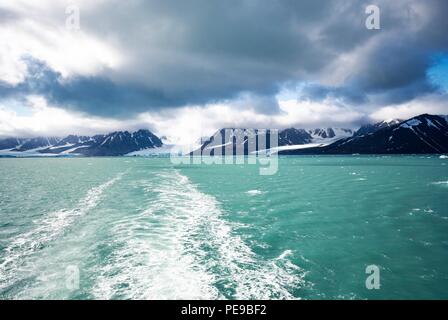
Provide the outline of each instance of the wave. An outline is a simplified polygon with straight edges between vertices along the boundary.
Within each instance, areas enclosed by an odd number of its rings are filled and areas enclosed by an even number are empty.
[[[0,291],[15,282],[21,280],[16,277],[20,272],[29,270],[33,266],[26,263],[26,259],[45,247],[63,233],[78,218],[84,215],[97,206],[101,199],[104,192],[122,177],[123,173],[121,173],[112,179],[98,186],[94,187],[88,191],[85,197],[80,200],[75,208],[58,210],[47,214],[35,222],[35,227],[26,233],[21,234],[14,238],[8,246],[4,250],[4,259],[0,265]]]
[[[431,183],[431,184],[436,185],[448,186],[448,180],[446,181],[436,181]]]
[[[263,193],[266,193],[260,190],[250,190],[245,193],[249,195],[249,196],[253,196],[265,194]]]
[[[256,255],[234,231],[241,225],[223,220],[224,213],[215,198],[202,192],[177,170],[165,170],[150,178],[145,191],[154,198],[148,203],[147,209],[133,216],[116,222],[111,231],[119,245],[108,258],[107,263],[100,267],[93,293],[96,298],[107,299],[221,299],[229,298],[242,299],[291,299],[295,296],[290,292],[302,284],[304,272],[287,258],[293,254],[290,250],[271,260],[266,260]]]

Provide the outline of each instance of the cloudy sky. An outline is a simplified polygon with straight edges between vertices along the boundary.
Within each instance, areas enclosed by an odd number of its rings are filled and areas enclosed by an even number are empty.
[[[200,136],[209,135],[219,127],[260,127],[281,128],[294,126],[307,128],[323,126],[354,127],[365,122],[395,118],[406,118],[422,113],[448,114],[448,0],[366,0],[309,0],[225,0],[146,1],[140,0],[70,0],[66,1],[46,0],[0,0],[0,136],[58,135],[104,133],[119,129],[149,128],[157,134],[169,136],[175,142],[186,143]],[[366,7],[372,3],[380,8],[380,30],[366,29]],[[79,11],[79,29],[75,25]]]

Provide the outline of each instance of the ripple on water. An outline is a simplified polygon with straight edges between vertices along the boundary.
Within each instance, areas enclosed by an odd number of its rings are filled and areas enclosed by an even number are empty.
[[[0,265],[0,291],[14,283],[23,279],[17,277],[24,271],[30,271],[34,265],[27,265],[27,259],[48,245],[64,232],[79,217],[84,215],[96,206],[100,201],[104,192],[118,180],[122,178],[123,172],[112,179],[99,186],[93,188],[88,191],[85,197],[81,199],[76,207],[71,209],[62,209],[58,211],[49,213],[41,219],[35,221],[35,227],[26,233],[21,234],[14,238],[11,242],[4,250],[6,254],[4,260]]]

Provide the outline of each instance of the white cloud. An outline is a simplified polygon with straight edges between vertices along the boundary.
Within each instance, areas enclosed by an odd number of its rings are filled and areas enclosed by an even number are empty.
[[[254,107],[241,108],[241,100],[250,103],[245,96],[240,100],[229,101],[225,103],[210,104],[203,106],[189,106],[177,109],[143,113],[132,119],[122,120],[94,117],[84,114],[65,110],[56,106],[50,106],[44,98],[39,96],[29,96],[25,105],[28,110],[27,114],[19,114],[12,108],[4,104],[0,106],[0,136],[33,136],[40,135],[63,136],[69,134],[88,134],[105,133],[117,130],[134,130],[140,128],[149,128],[159,135],[169,137],[175,144],[186,144],[193,143],[200,137],[212,135],[217,129],[225,127],[276,128],[295,127],[314,127],[333,124],[341,126],[346,126],[359,119],[362,115],[358,112],[326,103],[298,102],[294,100],[282,100],[278,101],[280,113],[275,115],[268,115],[260,114]],[[255,98],[255,104],[259,101]]]
[[[64,136],[70,134],[78,134],[91,135],[101,133],[106,133],[118,130],[136,130],[142,128],[148,128],[158,135],[168,137],[170,142],[180,145],[194,144],[201,137],[210,136],[217,130],[224,127],[247,128],[280,128],[294,127],[298,128],[337,127],[357,127],[363,119],[369,118],[373,121],[380,121],[392,118],[400,118],[404,119],[424,113],[441,114],[448,114],[448,98],[444,95],[431,95],[399,105],[391,105],[372,112],[339,105],[330,100],[321,102],[299,101],[292,99],[278,100],[280,112],[275,115],[267,115],[261,114],[254,108],[241,108],[241,100],[236,100],[202,106],[192,106],[156,112],[148,112],[140,114],[132,119],[122,120],[107,118],[94,117],[81,113],[69,111],[48,104],[44,98],[39,96],[27,96],[25,107],[29,111],[23,115],[4,103],[0,105],[0,136]],[[244,101],[248,102],[246,97],[242,97]]]
[[[52,69],[61,73],[64,78],[73,75],[84,75],[89,76],[99,74],[103,69],[117,68],[122,62],[122,56],[114,47],[89,33],[83,31],[81,23],[81,30],[73,31],[66,28],[65,23],[66,16],[65,9],[68,3],[64,1],[10,1],[0,4],[0,9],[11,14],[11,18],[0,26],[0,36],[0,80],[14,85],[24,80],[27,70],[23,57],[31,57],[43,61]],[[93,1],[77,1],[84,11],[91,10]]]
[[[149,123],[159,135],[167,135],[175,144],[190,144],[195,142],[198,138],[211,135],[220,128],[285,128],[289,127],[310,128],[325,126],[351,127],[364,116],[361,112],[344,107],[334,105],[329,100],[322,103],[308,102],[299,102],[295,100],[278,100],[280,112],[275,115],[260,114],[257,109],[248,107],[241,108],[241,99],[225,103],[211,104],[204,106],[192,106],[176,109],[176,112],[168,111],[156,113],[146,113],[139,116],[143,123]],[[242,97],[243,101],[247,101],[247,97]],[[248,106],[252,105],[248,102]]]
[[[426,96],[420,97],[406,103],[395,105],[386,106],[379,109],[373,112],[369,117],[375,121],[380,121],[386,119],[391,119],[396,118],[403,119],[407,119],[414,116],[425,113],[433,114],[448,115],[448,94],[431,94]]]
[[[355,122],[360,120],[363,116],[361,112],[353,108],[337,104],[332,99],[328,99],[322,102],[302,101],[299,102],[295,100],[279,101],[280,109],[285,112],[281,115],[276,117],[276,122],[279,123],[282,127],[289,126],[299,126],[303,127],[318,126],[327,126],[331,125],[336,126],[349,126]]]
[[[92,117],[79,113],[75,113],[48,105],[44,98],[36,96],[29,96],[27,100],[25,107],[29,111],[25,114],[20,114],[15,111],[4,104],[0,104],[0,136],[5,136],[9,137],[14,136],[22,137],[35,136],[64,136],[70,134],[88,134],[105,133],[129,127],[138,126],[134,121],[124,122],[117,120]]]

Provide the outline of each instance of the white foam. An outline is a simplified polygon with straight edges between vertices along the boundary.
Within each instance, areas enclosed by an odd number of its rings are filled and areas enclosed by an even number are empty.
[[[245,193],[251,196],[254,196],[263,194],[266,193],[260,190],[250,190]]]
[[[302,283],[303,271],[286,258],[293,252],[286,252],[276,259],[266,260],[257,256],[234,231],[240,225],[223,220],[224,213],[215,198],[199,191],[187,178],[175,170],[166,170],[156,175],[156,181],[148,182],[147,192],[157,196],[149,203],[147,210],[130,219],[118,221],[113,231],[117,240],[121,239],[122,243],[121,247],[113,253],[108,264],[102,266],[93,292],[96,298],[171,299],[217,299],[225,298],[248,299],[290,299],[295,298],[290,291]],[[137,232],[143,227],[147,231],[138,237]]]
[[[433,182],[430,184],[437,185],[447,185],[448,187],[448,180],[446,181],[439,181]]]
[[[18,235],[5,249],[5,259],[0,265],[0,288],[7,286],[11,281],[15,281],[15,273],[18,273],[18,268],[28,269],[31,267],[26,265],[26,258],[31,256],[59,236],[79,217],[87,213],[96,206],[100,201],[104,191],[122,177],[121,173],[114,178],[100,185],[89,190],[84,198],[81,199],[76,207],[72,209],[64,209],[47,214],[41,219],[35,222],[36,227],[23,234]]]
[[[284,250],[286,251],[282,252],[282,254],[277,257],[276,260],[282,260],[289,256],[293,254],[292,251],[293,250]]]

